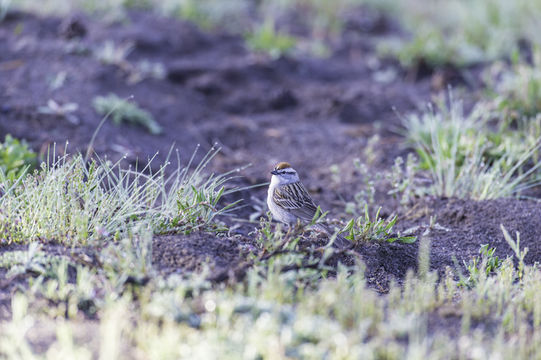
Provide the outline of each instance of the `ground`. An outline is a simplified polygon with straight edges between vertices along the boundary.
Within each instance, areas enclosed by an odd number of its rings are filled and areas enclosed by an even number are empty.
[[[392,166],[395,158],[412,152],[402,138],[400,115],[423,107],[446,82],[462,87],[473,97],[478,86],[450,69],[439,71],[424,69],[414,74],[401,68],[396,61],[378,59],[374,44],[378,37],[398,30],[393,21],[360,7],[358,17],[348,23],[342,36],[331,45],[330,57],[288,56],[274,58],[247,50],[242,37],[216,31],[203,31],[192,24],[143,12],[131,12],[127,22],[107,24],[83,14],[76,14],[67,18],[41,17],[19,12],[10,13],[0,26],[0,138],[8,134],[24,139],[43,157],[55,142],[57,153],[63,153],[65,141],[69,153],[86,152],[90,144],[96,154],[117,160],[126,155],[126,162],[133,165],[158,153],[155,167],[165,161],[171,148],[178,149],[182,161],[186,162],[199,144],[198,159],[215,144],[222,148],[208,171],[222,172],[245,166],[234,183],[239,186],[262,185],[231,195],[227,200],[242,199],[245,206],[224,221],[233,227],[227,235],[198,232],[188,235],[173,234],[156,236],[153,240],[152,260],[157,270],[164,274],[199,271],[206,265],[217,280],[221,274],[241,270],[248,260],[248,254],[256,248],[253,231],[259,224],[247,220],[266,195],[266,185],[273,165],[281,160],[292,163],[316,201],[335,218],[347,218],[343,208],[364,186],[363,177],[352,164],[358,157],[369,164],[369,172],[375,175]],[[521,247],[529,247],[525,262],[532,265],[541,255],[541,204],[531,200],[507,199],[480,201],[437,198],[426,198],[404,208],[387,192],[383,181],[376,197],[385,217],[397,213],[399,220],[394,231],[407,231],[430,242],[430,267],[443,274],[447,267],[461,266],[479,252],[480,245],[488,243],[503,258],[514,253],[504,239],[500,224],[512,234],[521,233]],[[360,244],[354,250],[364,262],[369,285],[382,293],[387,292],[390,280],[403,281],[408,269],[416,269],[420,241],[410,244],[385,242]],[[108,121],[98,130],[102,117],[92,108],[92,98],[112,92],[122,97],[134,96],[134,101],[150,112],[165,130],[161,135],[150,135],[144,128],[128,124],[116,125]],[[150,78],[130,83],[126,70],[116,65],[105,65],[91,54],[107,41],[133,45],[128,61],[150,60],[165,66],[165,78]],[[62,116],[40,114],[38,109],[49,101],[78,104],[76,124]],[[20,280],[7,279],[8,283],[0,291],[1,317],[7,317],[10,295]],[[86,249],[68,249],[53,244],[44,248],[52,253],[61,252],[72,256]],[[66,77],[62,86],[55,88],[50,83],[62,71]],[[1,252],[27,247],[26,245],[0,245]],[[476,69],[465,69],[470,72],[475,80]],[[337,175],[330,170],[332,166],[339,170]],[[438,226],[430,227],[431,217]],[[81,38],[75,42],[73,31]]]

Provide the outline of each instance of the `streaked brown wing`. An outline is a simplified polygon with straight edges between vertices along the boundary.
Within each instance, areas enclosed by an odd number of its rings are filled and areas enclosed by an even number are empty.
[[[299,182],[297,182],[277,187],[274,191],[273,198],[276,204],[301,219],[307,221],[311,221],[317,210],[317,207],[305,187]]]

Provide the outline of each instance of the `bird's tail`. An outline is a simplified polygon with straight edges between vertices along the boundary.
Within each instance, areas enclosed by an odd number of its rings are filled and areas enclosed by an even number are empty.
[[[344,249],[353,247],[353,243],[341,235],[337,234],[335,239],[333,245],[334,246],[340,249]],[[334,232],[327,225],[323,224],[319,223],[321,224],[316,224],[314,225],[314,229],[323,232],[329,236],[330,237],[334,235]]]

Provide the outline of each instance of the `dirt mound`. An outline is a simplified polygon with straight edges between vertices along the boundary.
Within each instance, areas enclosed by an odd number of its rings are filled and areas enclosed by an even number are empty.
[[[434,199],[421,202],[414,207],[405,218],[403,217],[399,227],[402,230],[419,228],[415,232],[419,237],[429,227],[431,215],[436,219],[436,225],[427,235],[431,243],[431,268],[441,270],[448,266],[454,267],[453,256],[457,259],[460,264],[479,254],[480,246],[484,244],[496,248],[495,255],[503,258],[514,255],[513,251],[505,240],[500,225],[504,226],[514,240],[516,231],[520,233],[520,248],[529,248],[525,260],[528,264],[532,264],[541,258],[541,203],[536,201],[513,199],[503,199],[479,201],[452,199]]]
[[[249,252],[246,243],[249,239],[233,238],[229,238],[209,233],[195,233],[187,236],[183,235],[172,235],[156,236],[153,240],[152,255],[152,259],[154,267],[163,274],[176,273],[181,273],[195,271],[200,271],[207,265],[212,275],[230,269],[236,268],[240,263],[245,261]]]

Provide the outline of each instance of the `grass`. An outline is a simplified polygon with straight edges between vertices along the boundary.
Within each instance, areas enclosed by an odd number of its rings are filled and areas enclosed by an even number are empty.
[[[110,40],[107,40],[93,52],[94,57],[102,63],[106,65],[111,65],[116,67],[122,71],[126,76],[126,80],[128,84],[134,84],[142,81],[146,79],[164,79],[166,71],[164,65],[158,62],[153,62],[148,60],[144,60],[134,63],[128,60],[129,55],[134,51],[134,44],[130,42],[116,43]]]
[[[541,2],[524,0],[513,1],[499,0],[478,0],[466,2],[459,0],[426,2],[421,0],[404,0],[366,1],[394,15],[410,33],[409,39],[395,39],[382,47],[382,51],[396,55],[403,65],[408,66],[423,61],[432,66],[439,66],[447,64],[463,66],[509,57],[519,46],[520,41],[525,41],[532,45],[538,45],[538,38],[535,33],[536,24],[541,12]]]
[[[462,268],[430,270],[431,238],[427,228],[417,244],[403,250],[419,249],[418,274],[411,269],[382,293],[378,277],[366,272],[359,253],[320,246],[317,238],[299,236],[294,229],[286,233],[265,218],[248,236],[239,230],[238,240],[233,230],[228,236],[245,249],[253,249],[234,270],[217,275],[203,266],[201,273],[178,270],[170,276],[162,273],[152,257],[154,235],[168,233],[183,234],[209,232],[222,236],[228,230],[218,217],[227,214],[237,203],[225,204],[232,174],[210,175],[205,168],[216,154],[213,150],[194,167],[193,160],[172,170],[169,162],[154,173],[151,163],[135,169],[98,159],[88,161],[81,156],[53,158],[33,172],[25,168],[36,159],[24,143],[8,138],[4,153],[6,167],[0,174],[3,187],[0,199],[0,242],[26,243],[28,247],[3,248],[0,254],[0,286],[10,298],[9,311],[0,308],[0,358],[82,358],[188,359],[359,358],[365,359],[541,358],[541,304],[541,268],[526,262],[527,248],[522,248],[520,234],[500,229],[515,258],[500,258],[488,244]],[[397,160],[388,178],[394,195],[404,204],[424,195],[485,199],[517,195],[537,181],[538,145],[541,121],[535,114],[536,68],[523,61],[513,63],[509,75],[497,73],[494,89],[510,103],[479,104],[469,113],[455,99],[404,118],[410,144],[417,152],[405,161]],[[352,241],[386,251],[414,240],[394,232],[398,217],[381,218],[379,209],[374,215],[368,211],[375,203],[380,178],[368,176],[372,170],[355,161],[352,171],[364,177],[363,190],[356,192],[350,210],[362,213],[344,226]],[[447,36],[467,36],[473,23],[457,30],[427,29],[436,36],[434,48],[421,38],[409,56],[411,62],[419,61],[419,50],[433,52],[435,65],[449,61],[450,56],[460,64],[506,55],[489,43],[446,44]],[[111,113],[116,122],[132,121],[158,134],[161,129],[136,105],[114,96],[102,98],[99,113]],[[259,49],[277,57],[299,45],[283,46],[290,37],[275,21],[253,29]],[[323,18],[314,33],[333,32],[342,25],[338,17],[346,0],[334,3],[309,0],[282,3],[302,9],[313,6]],[[206,14],[209,1],[163,1],[181,16],[210,27],[218,20]],[[127,61],[131,46],[112,44],[97,56],[103,62],[133,75],[135,67]],[[150,0],[102,3],[83,0],[74,2],[100,14],[108,6],[153,6]],[[455,0],[444,5],[443,15],[472,19]],[[70,115],[74,107],[51,102],[43,111],[56,116]],[[487,0],[500,15],[503,2]],[[476,1],[470,11],[482,13],[487,10]],[[151,63],[142,73],[161,73]],[[349,266],[336,263],[340,256],[347,256]],[[480,28],[480,38],[495,41]],[[337,184],[341,173],[338,164],[334,170]],[[429,177],[429,184],[417,182],[422,175]],[[436,219],[431,217],[430,228],[438,229]],[[255,239],[255,243],[243,243],[246,236]],[[459,12],[446,12],[451,3]],[[462,52],[467,44],[473,53]],[[427,13],[436,5],[427,4]]]
[[[6,182],[12,182],[22,177],[27,173],[32,171],[37,166],[37,157],[36,153],[32,151],[24,140],[19,140],[8,134],[5,138],[4,142],[0,144],[0,175]]]
[[[518,55],[514,56],[513,61],[510,67],[500,62],[494,64],[486,71],[484,77],[487,84],[487,90],[494,99],[494,104],[497,111],[501,112],[511,120],[535,117],[541,109],[541,70],[538,69],[541,65],[541,48],[534,48],[532,55],[532,63],[520,59]]]
[[[130,265],[123,258],[138,257],[136,248],[110,247],[107,252],[98,254],[103,267],[93,267],[58,259],[47,264],[49,271],[33,281],[30,292],[15,294],[12,298],[12,316],[1,329],[0,353],[9,358],[33,355],[32,331],[46,324],[52,331],[49,344],[43,349],[47,356],[96,356],[122,358],[318,358],[324,357],[383,358],[396,359],[420,356],[433,359],[466,358],[474,353],[485,359],[493,356],[526,358],[539,357],[541,311],[537,299],[541,291],[541,270],[536,266],[525,265],[521,276],[509,257],[499,261],[495,267],[488,249],[469,270],[476,280],[468,286],[462,286],[450,270],[440,279],[431,271],[422,278],[410,271],[401,286],[393,284],[386,296],[380,296],[368,286],[361,265],[339,268],[336,276],[327,277],[325,267],[287,269],[290,262],[276,259],[249,270],[244,281],[227,286],[211,286],[202,275],[153,276],[149,282],[136,285],[121,281]],[[91,325],[94,331],[83,334],[78,330],[82,318],[98,315]],[[437,319],[458,331],[458,337],[441,330],[429,319]],[[77,274],[75,284],[67,281],[68,266]],[[141,268],[130,271],[141,276],[149,272]]]
[[[267,0],[256,2],[245,0],[228,1],[227,5],[218,0],[168,0],[164,1],[150,0],[118,0],[103,2],[92,0],[75,0],[69,1],[47,0],[37,9],[31,0],[14,0],[12,6],[48,14],[54,13],[63,15],[76,10],[82,10],[94,14],[107,21],[125,20],[128,9],[141,8],[174,17],[179,17],[195,23],[205,29],[226,29],[238,34],[247,34],[247,45],[253,47],[255,41],[260,49],[266,43],[265,52],[285,46],[321,54],[326,54],[323,44],[332,39],[343,30],[345,14],[351,9],[362,4],[375,7],[397,19],[409,34],[388,39],[380,48],[382,53],[396,56],[404,66],[418,65],[421,61],[431,66],[453,65],[464,66],[510,57],[518,48],[521,41],[535,46],[540,45],[536,35],[537,20],[541,14],[541,2],[524,0],[511,1],[503,0],[478,0],[467,2],[460,0],[426,2],[422,0],[341,0],[332,2],[317,0],[289,0],[273,1]],[[304,13],[309,21],[300,21],[299,25],[307,30],[307,38],[298,38],[292,43],[295,38],[283,27],[270,29],[266,23],[278,23],[289,14]],[[255,13],[258,17],[256,24],[246,20]],[[254,40],[261,36],[267,40]],[[271,43],[267,38],[275,38]]]
[[[279,1],[265,0],[256,2],[249,0],[230,0],[226,3],[219,0],[116,0],[104,2],[93,0],[73,0],[69,1],[49,0],[43,1],[38,9],[31,0],[15,0],[12,7],[49,15],[55,14],[62,16],[75,11],[84,11],[97,17],[106,22],[126,21],[128,11],[134,8],[141,9],[172,17],[177,17],[194,23],[205,30],[224,30],[237,34],[244,34],[247,47],[256,51],[267,53],[274,58],[294,50],[298,52],[324,56],[329,53],[325,43],[339,35],[344,25],[343,15],[350,9],[361,4],[363,0],[341,0],[331,3],[320,0],[283,0]],[[126,59],[132,49],[132,44],[115,44],[108,40],[102,47],[97,49],[95,56],[105,63],[118,66],[132,76],[136,73],[134,82],[140,81],[136,70]],[[307,36],[300,37],[290,33],[289,29],[276,26],[283,18],[295,13],[307,13],[310,20],[301,24],[307,31]],[[248,20],[255,13],[259,19],[255,22]],[[3,13],[0,1],[0,15]]]
[[[78,110],[79,106],[75,103],[68,103],[61,105],[54,100],[50,99],[46,106],[42,106],[38,108],[38,114],[52,115],[58,117],[63,118],[75,125],[78,125],[80,122],[78,118],[74,113]]]
[[[103,45],[95,50],[94,55],[98,60],[104,64],[109,65],[113,65],[117,66],[121,68],[125,68],[129,67],[129,62],[128,64],[127,58],[134,48],[134,46],[132,43],[128,42],[120,44],[116,44],[110,40],[103,43]]]
[[[69,158],[65,156],[43,164],[39,170],[28,176],[22,177],[0,199],[2,210],[0,225],[1,237],[9,242],[31,242],[39,239],[67,244],[83,244],[112,237],[116,238],[136,227],[148,228],[153,232],[170,231],[188,233],[197,230],[220,230],[220,226],[215,217],[228,211],[233,204],[219,208],[218,203],[222,196],[230,191],[224,188],[230,174],[204,176],[203,171],[216,152],[212,151],[194,169],[178,166],[170,175],[166,175],[166,164],[156,173],[150,172],[150,163],[142,169],[122,168],[119,163],[112,163],[106,160],[92,160],[88,162],[80,155]]]
[[[364,215],[350,220],[344,228],[344,232],[348,234],[347,238],[357,243],[362,242],[375,242],[382,241],[391,242],[399,241],[405,243],[411,243],[416,241],[416,237],[412,236],[402,236],[399,234],[393,234],[392,230],[397,221],[397,216],[394,216],[387,219],[383,219],[379,216],[381,209],[380,207],[372,218],[369,213],[368,205],[365,205],[365,210]]]
[[[121,98],[114,94],[110,94],[106,96],[98,96],[93,99],[93,104],[94,108],[99,115],[106,116],[110,115],[114,124],[119,125],[124,122],[142,126],[147,129],[148,132],[154,135],[158,135],[162,133],[163,129],[162,128],[148,111],[142,109],[135,103],[126,99]]]
[[[204,29],[209,29],[217,27],[223,27],[233,31],[242,31],[247,24],[244,17],[249,11],[252,5],[248,1],[242,0],[232,0],[225,3],[219,0],[191,0],[177,1],[173,0],[159,1],[154,0],[152,7],[165,14],[174,16],[191,21],[198,25]]]
[[[296,40],[292,37],[277,31],[273,20],[267,19],[264,23],[246,36],[246,42],[251,49],[268,53],[272,57],[276,58],[292,50],[295,46]]]
[[[519,195],[523,191],[539,182],[537,172],[540,163],[531,163],[537,157],[539,146],[538,139],[529,137],[532,133],[506,131],[505,127],[495,131],[490,129],[489,123],[491,113],[487,109],[486,104],[480,103],[468,114],[463,111],[461,102],[454,100],[451,95],[449,105],[441,104],[435,109],[431,108],[421,114],[412,114],[404,118],[407,135],[420,157],[420,168],[428,170],[429,176],[432,180],[432,184],[428,190],[432,195],[482,200]]]

